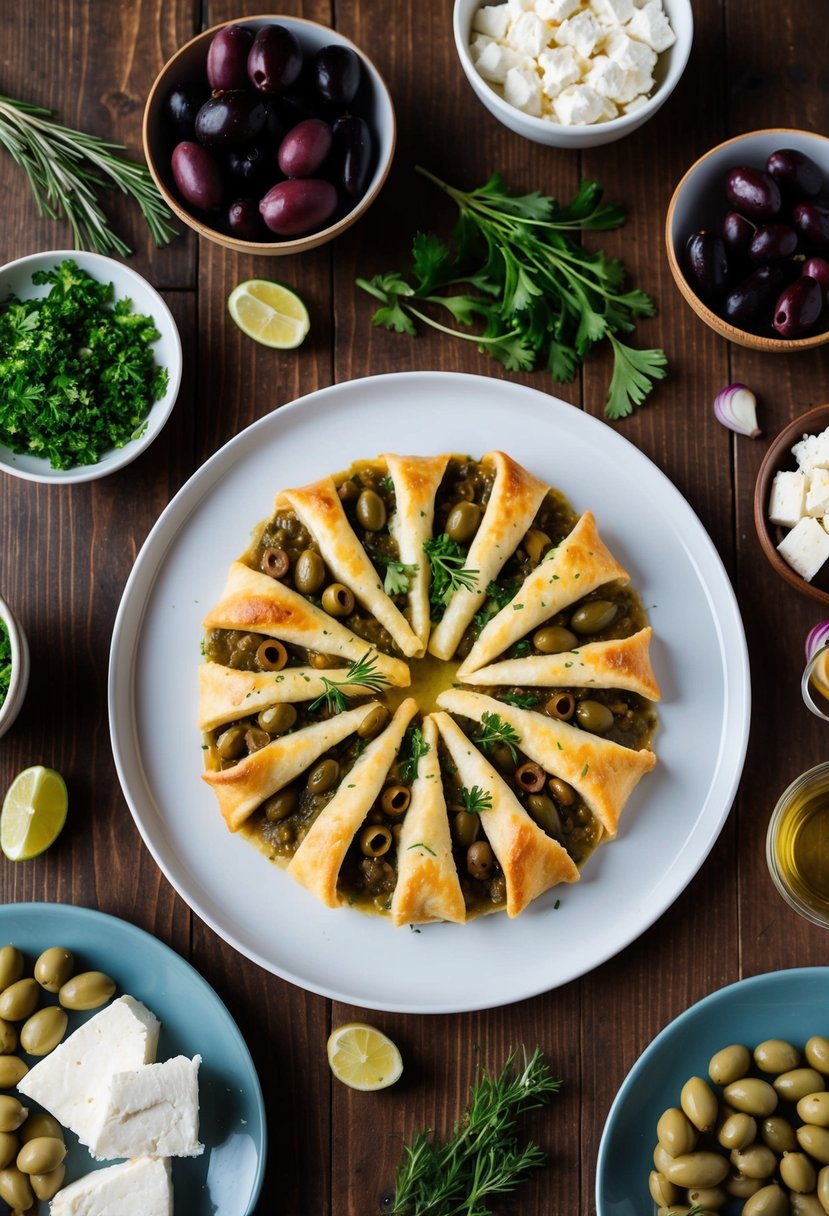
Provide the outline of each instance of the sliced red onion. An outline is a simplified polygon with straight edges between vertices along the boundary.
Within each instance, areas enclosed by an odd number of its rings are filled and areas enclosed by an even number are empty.
[[[747,386],[738,383],[729,386],[719,392],[714,400],[714,413],[719,422],[734,432],[754,438],[761,434],[757,424],[757,402],[754,394]]]
[[[807,636],[805,646],[806,662],[810,663],[815,654],[821,649],[829,643],[829,620],[825,620],[814,627]]]

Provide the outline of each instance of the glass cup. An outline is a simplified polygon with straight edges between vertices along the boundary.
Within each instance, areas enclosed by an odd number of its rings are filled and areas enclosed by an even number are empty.
[[[823,622],[809,632],[805,646],[806,664],[801,681],[801,690],[804,703],[811,712],[822,719],[829,721],[829,622]]]
[[[780,894],[795,911],[818,926],[829,927],[829,762],[823,762],[797,777],[781,795],[770,819],[766,844],[766,858],[771,877]]]

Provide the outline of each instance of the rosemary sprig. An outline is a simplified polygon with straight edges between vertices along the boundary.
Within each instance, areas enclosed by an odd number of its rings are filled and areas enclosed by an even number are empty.
[[[481,719],[482,732],[473,738],[484,752],[489,753],[496,745],[501,744],[507,747],[513,760],[517,761],[517,746],[520,742],[520,737],[516,730],[508,723],[504,722],[497,713],[483,712]]]
[[[430,600],[433,610],[433,622],[436,613],[441,615],[456,591],[463,587],[473,592],[477,586],[478,570],[464,567],[464,556],[459,545],[446,534],[443,533],[423,543],[423,548],[429,560],[431,569]]]
[[[397,1176],[392,1216],[486,1216],[490,1211],[488,1197],[511,1193],[532,1171],[545,1163],[545,1153],[533,1141],[519,1146],[516,1125],[519,1114],[545,1104],[561,1085],[551,1075],[538,1047],[528,1059],[525,1051],[522,1066],[515,1067],[516,1053],[510,1055],[501,1073],[493,1076],[480,1068],[477,1082],[471,1089],[467,1111],[444,1144],[431,1142],[428,1131],[420,1132],[406,1148]]]
[[[358,687],[362,689],[367,689],[374,694],[381,692],[390,684],[389,679],[376,669],[377,656],[368,649],[363,656],[351,664],[342,680],[331,680],[322,676],[325,691],[308,705],[309,712],[314,712],[324,705],[331,713],[342,713],[347,709],[346,696],[341,689]]]
[[[111,229],[97,198],[97,189],[118,187],[138,203],[156,246],[166,245],[177,234],[168,222],[171,217],[146,166],[117,155],[124,147],[93,135],[60,125],[54,121],[51,111],[36,105],[0,95],[0,142],[28,177],[40,214],[56,220],[63,215],[71,224],[76,249],[90,249],[105,254],[130,255],[131,249]]]
[[[470,814],[479,814],[483,811],[492,809],[492,794],[475,785],[470,789],[463,786],[460,791],[460,797],[465,810]]]
[[[424,740],[422,732],[419,727],[409,727],[405,733],[403,747],[404,757],[399,763],[400,779],[404,784],[411,785],[416,778],[419,760],[430,751],[430,745]]]

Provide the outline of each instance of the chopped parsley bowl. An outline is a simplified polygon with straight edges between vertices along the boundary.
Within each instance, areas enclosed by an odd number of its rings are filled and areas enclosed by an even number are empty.
[[[5,600],[0,596],[0,738],[6,733],[16,718],[24,701],[28,685],[29,671],[29,651],[25,634]]]
[[[161,430],[175,403],[181,376],[181,345],[176,325],[163,299],[140,275],[112,258],[81,251],[53,251],[19,259],[0,270],[0,469],[34,481],[82,482],[100,477],[134,460]]]

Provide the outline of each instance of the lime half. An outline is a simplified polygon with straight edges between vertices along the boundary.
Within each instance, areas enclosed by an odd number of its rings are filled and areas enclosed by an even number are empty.
[[[328,1061],[334,1076],[349,1087],[364,1091],[375,1091],[389,1086],[399,1079],[403,1069],[402,1058],[398,1048],[384,1033],[370,1025],[362,1023],[348,1023],[333,1031],[328,1040],[327,1047]]]
[[[67,788],[63,777],[55,770],[38,765],[23,770],[13,781],[6,794],[0,814],[0,848],[9,859],[16,861],[34,858],[51,846],[60,834],[66,819],[68,804]]]
[[[252,279],[239,284],[232,292],[228,300],[228,308],[231,316],[244,333],[259,343],[275,349],[293,349],[299,346],[309,331],[310,319],[305,305],[298,295],[284,285],[268,280]]]

